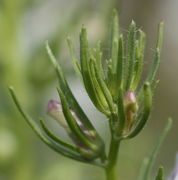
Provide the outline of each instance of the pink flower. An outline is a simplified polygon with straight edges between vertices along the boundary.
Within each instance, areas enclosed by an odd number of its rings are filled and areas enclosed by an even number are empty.
[[[66,121],[63,113],[61,104],[57,101],[55,100],[51,100],[48,102],[47,113],[48,115],[54,119],[59,122],[59,124],[65,128],[68,128],[68,125]]]

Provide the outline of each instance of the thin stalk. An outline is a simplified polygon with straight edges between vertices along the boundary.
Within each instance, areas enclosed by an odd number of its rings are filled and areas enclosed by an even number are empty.
[[[109,152],[108,161],[108,165],[107,165],[105,170],[106,174],[106,176],[107,180],[116,180],[117,178],[116,174],[117,162],[118,152],[120,144],[120,140],[117,140],[112,137],[111,140]]]

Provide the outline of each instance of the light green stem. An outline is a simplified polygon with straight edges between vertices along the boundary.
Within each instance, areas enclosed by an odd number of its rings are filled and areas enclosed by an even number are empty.
[[[105,170],[106,174],[107,180],[116,180],[116,179],[118,180],[116,172],[117,165],[118,149],[119,151],[120,142],[119,140],[115,140],[112,136],[111,140],[109,153],[108,160],[108,164]]]

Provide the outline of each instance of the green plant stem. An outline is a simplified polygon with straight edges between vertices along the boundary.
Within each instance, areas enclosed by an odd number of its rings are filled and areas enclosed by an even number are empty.
[[[111,140],[109,152],[108,161],[108,165],[107,165],[105,170],[106,174],[107,180],[115,180],[117,179],[116,172],[117,162],[118,152],[120,144],[120,140],[115,140],[112,136]]]

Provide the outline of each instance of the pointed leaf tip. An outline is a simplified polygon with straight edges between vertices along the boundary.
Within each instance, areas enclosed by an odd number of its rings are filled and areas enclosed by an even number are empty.
[[[83,25],[82,24],[81,33],[87,33],[87,28]]]
[[[163,166],[161,166],[158,171],[157,174],[157,175],[155,180],[163,180],[164,173],[164,169]]]
[[[134,20],[132,20],[131,23],[132,26],[135,26],[136,24]]]
[[[11,86],[8,86],[8,89],[12,91],[14,90],[13,86],[9,85]]]
[[[144,88],[148,88],[150,85],[150,83],[149,82],[145,82],[144,84]]]
[[[162,22],[164,21],[160,22],[159,26],[162,27],[164,26],[164,22]]]
[[[171,129],[173,122],[172,118],[170,116],[168,119],[167,127],[167,131],[169,131]]]
[[[123,34],[120,34],[119,37],[119,39],[122,39],[123,38]]]

